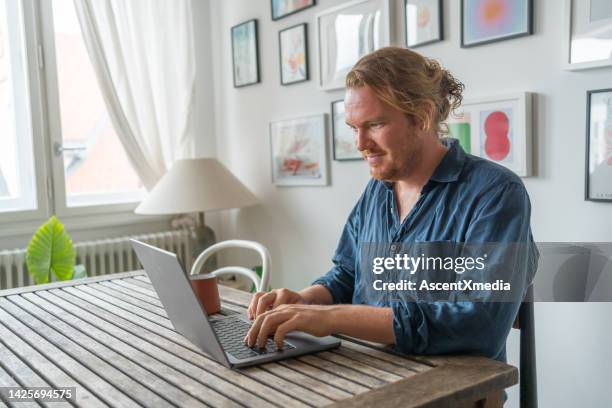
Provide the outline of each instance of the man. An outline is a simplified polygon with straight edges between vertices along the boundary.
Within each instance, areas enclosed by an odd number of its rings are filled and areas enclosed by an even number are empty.
[[[437,63],[407,49],[388,47],[363,57],[347,75],[345,102],[347,124],[355,131],[357,147],[369,164],[372,179],[348,218],[333,260],[334,266],[328,273],[300,292],[281,289],[255,294],[247,313],[254,323],[245,340],[249,346],[262,345],[271,334],[279,345],[287,332],[298,330],[317,335],[342,334],[394,346],[402,352],[430,354],[457,352],[479,354],[505,361],[505,341],[521,302],[416,302],[398,301],[383,305],[371,299],[362,287],[363,277],[360,271],[360,251],[365,242],[399,243],[449,241],[456,242],[507,242],[532,243],[529,198],[519,177],[501,166],[465,153],[455,139],[440,139],[440,125],[460,103],[463,86]],[[526,261],[515,272],[526,285],[534,273],[537,254],[535,250],[520,258]]]

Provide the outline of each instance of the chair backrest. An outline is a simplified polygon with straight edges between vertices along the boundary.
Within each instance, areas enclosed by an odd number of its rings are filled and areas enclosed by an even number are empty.
[[[533,286],[529,286],[525,298],[521,305],[513,327],[520,330],[520,408],[537,408],[537,381],[536,360],[535,337],[534,302],[533,301]]]
[[[200,270],[205,263],[207,259],[217,252],[227,248],[243,248],[255,250],[260,255],[262,262],[262,274],[261,278],[253,271],[247,268],[240,266],[233,266],[223,267],[215,270],[210,273],[216,276],[227,274],[238,274],[248,277],[255,285],[257,291],[265,290],[268,287],[270,278],[271,260],[269,252],[266,247],[259,243],[254,241],[240,240],[229,240],[220,242],[209,247],[201,253],[195,261],[191,270],[191,275],[198,274]]]

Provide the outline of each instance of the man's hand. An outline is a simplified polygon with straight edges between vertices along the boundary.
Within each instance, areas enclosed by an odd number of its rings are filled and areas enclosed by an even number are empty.
[[[315,336],[324,336],[334,334],[341,334],[383,344],[395,344],[395,338],[393,323],[393,312],[391,308],[360,305],[327,305],[295,304],[283,304],[271,310],[264,311],[258,315],[244,340],[249,347],[256,345],[263,347],[268,337],[274,334],[274,340],[279,348],[282,347],[283,341],[287,333],[294,331],[302,331]]]
[[[247,312],[248,318],[252,320],[266,312],[270,309],[273,309],[284,304],[303,304],[307,303],[303,297],[298,293],[285,288],[281,289],[276,289],[269,292],[257,292],[253,297]]]
[[[259,314],[245,338],[245,343],[250,347],[256,345],[259,347],[264,347],[269,336],[274,333],[274,340],[278,348],[282,348],[283,342],[286,334],[293,331],[302,331],[317,336],[325,336],[330,335],[334,332],[332,313],[338,307],[334,306],[308,305],[297,304],[284,304]]]

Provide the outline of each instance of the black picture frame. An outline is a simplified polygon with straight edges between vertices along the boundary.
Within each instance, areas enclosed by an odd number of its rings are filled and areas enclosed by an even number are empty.
[[[286,86],[308,81],[310,79],[309,66],[308,36],[307,23],[301,23],[286,28],[279,31],[278,35],[279,41],[279,55],[280,77],[280,81],[281,85]],[[290,81],[285,81],[283,77],[283,60],[282,49],[283,51],[282,42],[282,33],[291,30],[293,30],[298,28],[302,26],[302,32],[304,48],[304,62],[305,74],[303,79],[301,79]]]
[[[412,0],[404,0],[404,39],[406,48],[412,49],[431,44],[443,41],[444,37],[444,31],[443,27],[444,23],[443,0],[438,0],[438,7],[439,11],[438,20],[439,27],[438,34],[438,38],[411,45],[408,45],[408,22],[406,16],[407,5]]]
[[[311,0],[311,4],[309,4],[300,8],[285,14],[275,15],[274,10],[274,4],[275,0],[270,0],[271,14],[271,20],[276,21],[289,16],[295,14],[311,7],[317,6],[316,5],[316,0]]]
[[[260,69],[259,43],[258,36],[258,19],[251,19],[231,27],[230,31],[232,50],[232,69],[234,88],[240,88],[256,84],[261,82]],[[234,34],[237,29],[250,24],[254,24],[254,32],[252,41],[254,42],[255,52],[255,79],[249,82],[239,83],[237,82],[236,69],[236,48]]]
[[[610,93],[610,98],[612,98],[612,88],[606,88],[608,89],[591,90],[587,91],[586,116],[586,125],[585,170],[585,182],[584,197],[585,201],[604,202],[612,202],[612,188],[611,189],[610,198],[601,198],[591,197],[590,184],[590,164],[591,142],[590,136],[591,132],[592,112],[591,113],[592,105],[592,97],[594,94],[605,93]],[[612,178],[609,183],[612,186]]]
[[[332,135],[331,140],[332,138],[332,156],[334,161],[363,161],[363,156],[357,152],[358,156],[347,158],[342,158],[338,157],[337,150],[338,145],[336,141],[337,137],[337,133],[335,123],[336,109],[336,105],[340,103],[344,103],[344,98],[339,100],[335,100],[331,102],[330,107],[330,116]]]
[[[506,36],[475,42],[468,44],[465,43],[465,4],[466,0],[461,0],[461,11],[460,15],[461,23],[461,48],[469,48],[493,43],[528,36],[534,34],[534,20],[533,16],[534,12],[533,0],[525,0],[527,3],[527,31],[521,33],[511,34]]]

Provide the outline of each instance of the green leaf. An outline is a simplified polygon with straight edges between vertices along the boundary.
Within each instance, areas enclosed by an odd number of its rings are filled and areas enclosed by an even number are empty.
[[[88,276],[84,265],[80,264],[74,266],[73,274],[72,279],[78,279],[85,278]]]
[[[64,229],[64,227],[54,215],[49,220],[39,228],[32,238],[27,248],[26,263],[29,271],[37,284],[49,282],[50,273],[54,274],[57,280],[68,280],[72,278],[76,255],[71,238]]]

